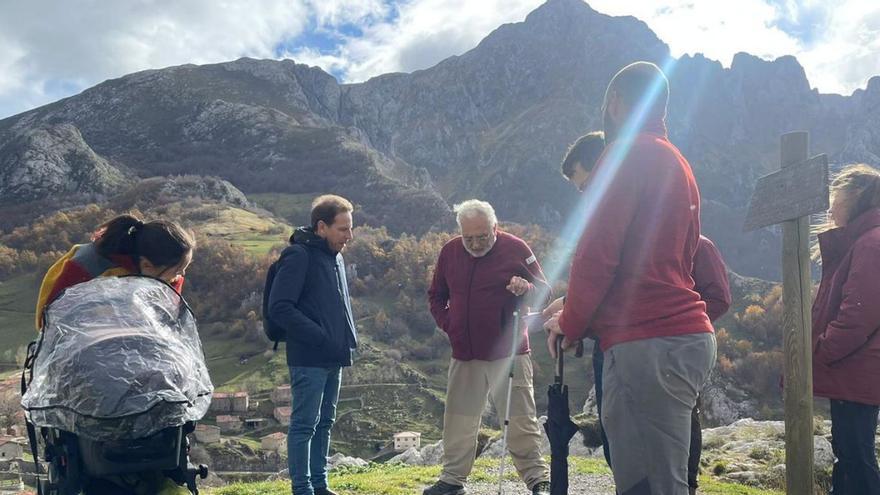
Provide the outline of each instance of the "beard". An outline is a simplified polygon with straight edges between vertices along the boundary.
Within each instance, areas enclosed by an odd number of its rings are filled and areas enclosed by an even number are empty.
[[[465,249],[472,257],[476,258],[480,258],[484,256],[489,253],[494,246],[495,242],[494,240],[482,249],[477,251],[472,249],[465,244]]]

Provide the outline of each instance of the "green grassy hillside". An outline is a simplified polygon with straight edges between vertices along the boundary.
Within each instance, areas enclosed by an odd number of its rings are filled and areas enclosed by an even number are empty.
[[[6,364],[15,362],[15,355],[20,346],[25,346],[36,337],[34,324],[36,300],[39,288],[40,278],[37,274],[26,274],[4,281],[0,281],[0,362]]]

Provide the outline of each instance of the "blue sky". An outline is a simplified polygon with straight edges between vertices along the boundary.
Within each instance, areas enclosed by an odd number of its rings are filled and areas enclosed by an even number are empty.
[[[260,58],[289,58],[323,68],[344,82],[358,82],[383,73],[427,68],[449,56],[466,52],[500,24],[520,21],[544,0],[254,0],[248,3],[231,0],[133,0],[122,2],[83,0],[31,0],[0,3],[0,119],[76,93],[99,82],[140,70],[187,63],[213,63],[245,56]],[[823,92],[848,94],[864,85],[869,77],[880,74],[880,3],[875,0],[738,0],[734,2],[711,0],[590,0],[591,7],[609,15],[632,15],[644,20],[671,48],[674,55],[701,53],[728,66],[734,54],[743,51],[768,59],[790,54],[798,57],[812,85]]]

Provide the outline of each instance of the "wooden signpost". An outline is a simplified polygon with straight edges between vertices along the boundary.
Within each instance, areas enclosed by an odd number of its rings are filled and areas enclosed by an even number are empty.
[[[782,257],[784,314],[783,318],[785,437],[786,453],[786,493],[807,495],[814,493],[813,442],[811,306],[811,270],[809,236],[809,214],[827,210],[829,201],[828,160],[825,154],[809,158],[809,134],[805,132],[792,132],[781,136],[781,170],[759,179],[750,203],[745,227],[746,231],[781,223],[783,227],[783,250]]]

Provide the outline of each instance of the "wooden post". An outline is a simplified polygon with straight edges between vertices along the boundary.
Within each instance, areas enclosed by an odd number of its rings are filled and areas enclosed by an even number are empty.
[[[786,451],[786,493],[800,495],[814,494],[812,382],[811,267],[809,248],[809,215],[827,209],[829,200],[828,163],[826,155],[818,155],[808,159],[809,137],[808,132],[793,132],[781,136],[781,170],[760,179],[757,183],[750,204],[745,226],[746,231],[781,223],[783,227],[783,314],[785,435]]]
[[[785,439],[786,451],[786,494],[812,494],[814,490],[813,413],[811,313],[811,267],[809,247],[809,216],[783,222],[783,299],[784,303],[783,336],[785,361],[784,370]],[[807,132],[793,132],[781,136],[781,165],[783,169],[805,162],[808,158],[809,136]]]

